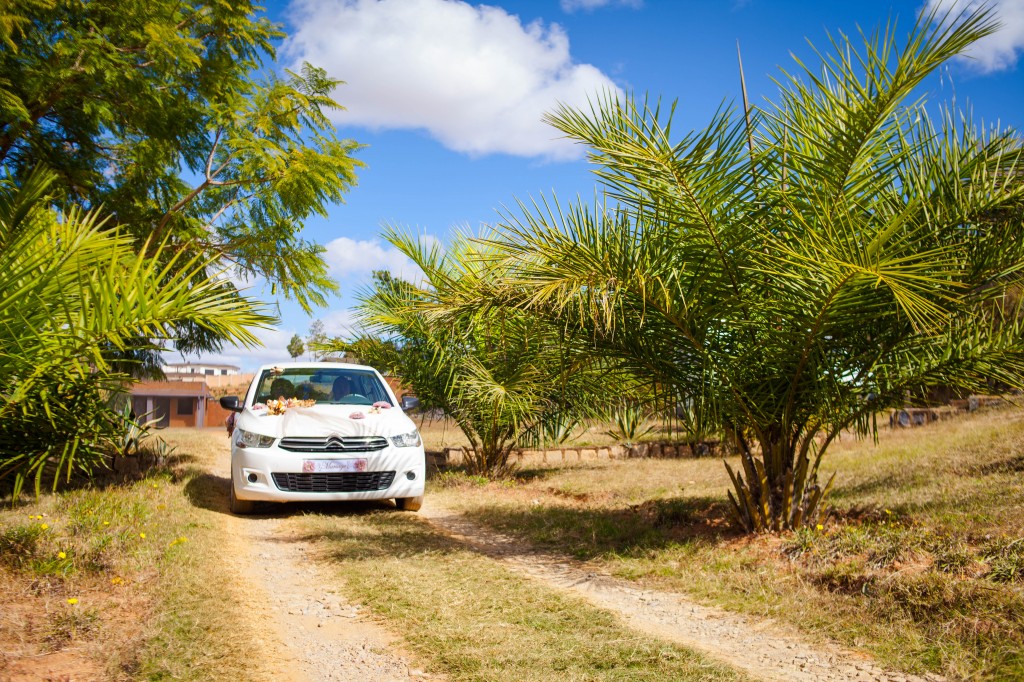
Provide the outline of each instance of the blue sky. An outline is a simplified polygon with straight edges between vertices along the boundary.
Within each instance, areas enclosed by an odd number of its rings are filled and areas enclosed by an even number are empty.
[[[828,32],[870,30],[895,17],[903,35],[926,5],[966,5],[975,0],[853,0],[529,0],[481,3],[452,0],[297,0],[270,3],[266,12],[290,34],[278,55],[281,67],[309,61],[348,83],[336,92],[336,99],[349,109],[334,118],[342,135],[368,145],[358,155],[366,165],[345,204],[333,206],[327,219],[309,220],[303,236],[328,246],[327,258],[343,292],[315,315],[333,335],[349,333],[354,295],[376,269],[410,272],[406,260],[378,237],[382,224],[399,224],[443,241],[452,229],[493,223],[501,206],[544,194],[567,198],[593,195],[595,185],[579,150],[539,122],[540,115],[560,101],[581,104],[597,91],[609,88],[680,101],[675,125],[681,130],[702,126],[722,101],[740,101],[735,45],[741,46],[749,96],[754,104],[774,97],[780,67],[795,68],[792,55],[814,61],[807,40],[825,49]],[[1024,131],[1024,0],[994,0],[1005,28],[976,47],[971,59],[954,62],[923,92],[932,100],[971,104],[975,121],[996,121]],[[267,347],[250,351],[229,348],[203,359],[251,367],[289,359],[284,347],[295,332],[305,337],[312,319],[293,304],[271,298],[269,288],[255,281],[248,293],[281,307],[279,328],[259,334]]]

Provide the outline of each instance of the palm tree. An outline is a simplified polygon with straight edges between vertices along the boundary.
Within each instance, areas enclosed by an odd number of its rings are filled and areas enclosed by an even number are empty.
[[[845,431],[872,432],[876,414],[938,384],[979,391],[989,380],[1019,388],[1024,378],[1024,346],[1017,300],[1024,264],[1021,139],[1009,131],[979,131],[958,112],[946,109],[933,120],[922,101],[908,101],[915,89],[944,63],[998,27],[988,10],[952,16],[923,15],[901,45],[893,23],[863,39],[862,47],[840,34],[817,68],[803,67],[781,78],[778,102],[742,112],[724,106],[705,127],[678,138],[672,128],[673,110],[632,98],[603,97],[586,111],[562,107],[547,118],[556,128],[587,147],[606,199],[593,206],[521,205],[518,214],[507,216],[490,246],[500,254],[489,275],[493,304],[529,311],[592,337],[596,353],[639,374],[713,425],[736,434],[742,467],[728,467],[733,489],[729,494],[737,519],[748,531],[794,529],[812,521],[832,481],[818,483],[818,469],[828,446]]]
[[[547,437],[562,438],[565,427],[594,412],[597,402],[606,394],[598,387],[617,378],[600,367],[599,359],[585,354],[577,346],[586,341],[543,319],[516,309],[481,306],[473,297],[486,287],[488,251],[469,235],[456,235],[445,250],[424,243],[416,235],[389,228],[384,237],[410,258],[424,274],[421,281],[411,282],[378,272],[372,289],[362,294],[359,310],[360,321],[371,334],[337,347],[353,351],[362,359],[398,375],[415,390],[425,407],[439,408],[456,422],[471,444],[466,461],[468,470],[479,475],[502,476],[511,471],[510,453],[520,442],[543,443]]]
[[[45,471],[52,473],[55,487],[61,474],[69,477],[75,468],[89,472],[100,462],[110,442],[126,426],[108,402],[128,378],[111,365],[111,355],[123,362],[126,351],[140,351],[138,339],[167,339],[179,325],[190,325],[246,346],[259,345],[250,328],[265,326],[272,320],[221,278],[217,264],[207,257],[181,256],[172,243],[147,245],[139,256],[129,235],[104,229],[96,214],[73,209],[61,215],[51,208],[53,199],[47,194],[54,176],[37,171],[18,187],[8,179],[0,180],[0,316],[0,436],[0,478],[13,477],[16,496],[27,480],[34,480],[37,492]]]

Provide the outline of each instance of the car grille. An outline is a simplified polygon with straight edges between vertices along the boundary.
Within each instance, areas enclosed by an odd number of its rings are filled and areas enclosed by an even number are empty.
[[[290,437],[282,438],[279,445],[281,449],[296,452],[314,452],[318,453],[331,452],[361,452],[381,450],[388,447],[388,440],[380,436],[362,436],[344,437],[333,436],[326,438]]]
[[[395,471],[378,472],[336,473],[272,473],[273,480],[280,490],[291,492],[316,492],[331,493],[364,492],[384,490],[391,486],[395,476]]]

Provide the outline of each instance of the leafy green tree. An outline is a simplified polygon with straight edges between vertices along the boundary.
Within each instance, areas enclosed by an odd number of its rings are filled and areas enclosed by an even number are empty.
[[[287,350],[291,358],[294,359],[302,355],[305,351],[305,347],[301,338],[298,334],[294,334],[287,346]]]
[[[338,82],[310,64],[279,77],[261,69],[275,58],[275,43],[284,35],[249,2],[142,0],[83,2],[75,0],[11,0],[0,15],[0,166],[20,184],[39,165],[55,171],[54,198],[63,205],[103,210],[111,216],[106,224],[154,247],[169,240],[163,256],[182,250],[231,263],[238,275],[265,277],[276,289],[308,308],[325,303],[325,295],[335,290],[318,246],[299,237],[305,219],[340,201],[355,181],[357,143],[338,138],[327,116],[340,106],[330,97]],[[178,333],[184,351],[217,346],[208,329],[185,325]]]
[[[435,245],[425,246],[417,236],[391,229],[384,236],[424,272],[424,282],[415,285],[384,272],[375,273],[374,287],[360,296],[360,321],[370,333],[352,342],[335,342],[336,349],[352,352],[379,369],[393,373],[414,390],[424,407],[441,409],[456,422],[471,444],[466,463],[471,472],[499,477],[510,472],[509,454],[521,439],[559,431],[556,427],[594,412],[593,403],[605,394],[599,387],[615,380],[592,358],[568,350],[572,344],[586,344],[585,339],[568,335],[558,326],[519,311],[460,305],[467,291],[476,291],[484,284],[486,251],[470,238],[458,235],[443,252]]]
[[[316,319],[310,324],[309,333],[306,339],[306,346],[315,360],[321,360],[327,351],[323,346],[328,340],[328,336],[326,332],[326,328],[322,320]]]
[[[169,339],[184,322],[248,347],[259,343],[249,328],[267,326],[273,319],[260,312],[258,305],[240,296],[213,271],[210,257],[189,255],[170,248],[167,242],[147,244],[148,257],[137,254],[131,236],[104,226],[95,213],[74,209],[62,214],[52,210],[54,179],[50,173],[35,172],[16,185],[8,179],[0,180],[0,301],[0,421],[0,479],[11,478],[16,496],[27,481],[34,481],[37,493],[45,474],[52,477],[53,486],[77,469],[89,472],[101,462],[104,454],[118,446],[127,424],[114,408],[113,400],[128,378],[109,363],[107,349],[122,349],[139,338]]]
[[[830,444],[847,430],[870,434],[877,414],[941,383],[968,391],[985,390],[990,380],[1012,388],[1024,386],[1024,343],[1018,298],[1024,266],[1022,139],[1011,131],[978,131],[959,111],[945,110],[934,120],[922,101],[909,100],[927,76],[998,26],[984,10],[956,16],[925,15],[902,42],[893,24],[864,38],[863,46],[840,35],[819,64],[781,77],[778,101],[739,114],[724,106],[705,127],[681,136],[671,126],[673,112],[633,99],[602,98],[588,112],[561,107],[548,121],[587,147],[611,205],[523,208],[503,226],[487,288],[476,299],[542,316],[594,338],[594,351],[666,388],[706,427],[727,427],[739,442],[741,469],[729,467],[735,516],[747,531],[790,529],[811,523],[832,481],[818,482],[819,465]]]

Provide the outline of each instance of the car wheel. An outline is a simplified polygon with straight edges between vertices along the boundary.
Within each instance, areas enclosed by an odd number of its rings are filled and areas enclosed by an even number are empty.
[[[419,511],[422,505],[423,500],[423,496],[417,496],[419,497],[399,498],[395,499],[398,510],[413,512]]]
[[[248,515],[254,513],[256,504],[254,501],[246,500],[241,500],[236,497],[233,481],[228,484],[230,488],[229,497],[229,509],[232,514],[239,515]]]

